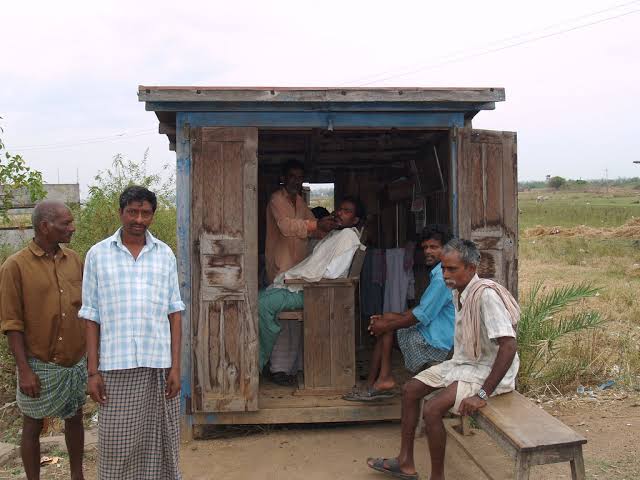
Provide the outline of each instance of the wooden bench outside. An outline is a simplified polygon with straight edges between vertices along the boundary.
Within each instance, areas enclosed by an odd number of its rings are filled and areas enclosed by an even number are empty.
[[[507,394],[491,397],[486,407],[478,411],[474,418],[482,429],[515,460],[515,473],[513,477],[517,480],[529,480],[530,466],[563,462],[570,462],[572,480],[585,480],[585,473],[582,446],[588,441],[583,437],[517,392],[512,392]],[[462,417],[459,426],[448,423],[444,424],[450,438],[454,439],[490,479],[494,479],[492,473],[479,462],[465,444],[465,435],[470,435],[468,427],[468,418]]]

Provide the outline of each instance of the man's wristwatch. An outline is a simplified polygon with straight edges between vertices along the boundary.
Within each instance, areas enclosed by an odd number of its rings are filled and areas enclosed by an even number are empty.
[[[488,397],[489,398],[487,394],[483,388],[482,388],[477,392],[477,396],[481,398],[482,400],[487,401],[488,401]]]

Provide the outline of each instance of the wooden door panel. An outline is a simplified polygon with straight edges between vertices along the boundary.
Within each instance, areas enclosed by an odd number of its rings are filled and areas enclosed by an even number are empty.
[[[194,357],[194,410],[206,412],[228,412],[257,410],[258,385],[257,262],[256,198],[257,180],[257,129],[200,128],[192,130],[192,149],[193,171],[192,238],[197,238],[193,257],[198,265],[193,265]]]
[[[517,143],[516,134],[512,132],[500,132],[465,129],[460,129],[458,135],[457,176],[458,210],[459,237],[470,239],[477,243],[482,253],[479,275],[486,278],[491,278],[506,286],[517,297]]]

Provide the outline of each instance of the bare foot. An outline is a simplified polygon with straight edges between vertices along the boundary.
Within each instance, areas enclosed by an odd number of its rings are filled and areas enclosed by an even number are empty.
[[[385,380],[378,379],[374,384],[373,387],[376,390],[381,391],[385,391],[394,389],[396,387],[396,383],[393,379]]]

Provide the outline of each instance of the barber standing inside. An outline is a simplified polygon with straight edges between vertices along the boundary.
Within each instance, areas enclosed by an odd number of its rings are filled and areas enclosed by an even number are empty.
[[[283,167],[281,179],[282,187],[272,194],[266,212],[266,228],[265,259],[268,284],[272,283],[276,276],[297,264],[307,256],[307,243],[309,237],[322,237],[338,226],[336,220],[331,216],[317,220],[305,202],[301,194],[304,177],[304,169],[301,163],[291,159]]]
[[[272,194],[266,212],[265,266],[268,284],[272,283],[278,274],[286,271],[306,258],[308,251],[308,237],[322,238],[330,231],[336,229],[338,225],[334,217],[330,216],[320,219],[316,219],[301,195],[304,178],[304,169],[301,163],[293,159],[284,164],[281,179],[282,186]],[[270,376],[275,383],[287,385],[293,383],[295,374],[301,365],[302,329],[299,322],[283,322],[282,329],[270,357]]]

